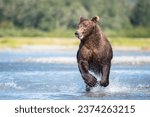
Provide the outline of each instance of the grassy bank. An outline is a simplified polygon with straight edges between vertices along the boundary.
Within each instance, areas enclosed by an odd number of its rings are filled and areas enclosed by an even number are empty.
[[[50,31],[44,31],[32,28],[21,28],[23,29],[15,28],[0,28],[0,37],[58,37],[62,38],[60,37],[70,38],[74,36],[74,33],[76,29],[64,29],[66,28],[52,30]],[[102,30],[107,36],[114,37],[124,37],[137,38],[141,37],[140,38],[144,37],[145,38],[149,38],[150,36],[150,29],[148,26],[147,28],[143,27],[135,27],[137,28],[130,27],[132,28],[124,29],[113,30],[111,29],[102,29]]]
[[[57,38],[41,37],[3,37],[1,38],[0,39],[0,48],[15,48],[20,47],[26,45],[43,45],[52,46],[56,45],[60,46],[64,46],[68,47],[69,46],[78,46],[79,42],[79,40],[75,38]],[[150,49],[150,38],[135,38],[119,37],[111,37],[109,38],[111,42],[113,47],[127,47],[125,48],[132,47],[137,47],[141,49]]]
[[[52,46],[56,45],[61,46],[74,46],[78,44],[79,42],[80,41],[74,38],[56,38],[40,37],[6,37],[8,38],[4,37],[2,38],[0,38],[0,48],[8,48],[6,47],[15,48],[20,47],[26,45],[41,45]]]
[[[134,38],[120,37],[113,37],[111,38],[110,36],[110,40],[113,46],[116,47],[127,47],[125,48],[132,47],[136,47],[141,49],[148,50],[150,49],[150,38]]]

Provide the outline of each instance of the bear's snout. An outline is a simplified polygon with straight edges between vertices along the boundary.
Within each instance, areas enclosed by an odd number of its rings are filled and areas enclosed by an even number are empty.
[[[77,37],[79,36],[79,32],[77,30],[75,33],[76,38]]]
[[[82,32],[81,34],[78,30],[77,32],[76,30],[75,35],[78,39],[82,39],[83,37]]]
[[[75,34],[76,37],[80,39],[80,35],[79,31],[76,31]]]

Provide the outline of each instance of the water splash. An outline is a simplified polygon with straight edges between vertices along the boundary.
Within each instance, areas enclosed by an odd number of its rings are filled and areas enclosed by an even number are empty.
[[[4,90],[5,88],[5,90],[10,89],[18,89],[18,90],[22,89],[22,87],[17,85],[17,83],[13,81],[9,82],[3,83],[0,83],[0,90]]]
[[[150,85],[148,84],[146,85],[140,84],[136,87],[139,89],[150,89]]]

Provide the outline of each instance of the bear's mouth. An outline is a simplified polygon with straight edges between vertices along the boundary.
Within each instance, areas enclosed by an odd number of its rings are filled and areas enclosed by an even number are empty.
[[[82,38],[83,40],[83,35],[79,36],[80,41]]]

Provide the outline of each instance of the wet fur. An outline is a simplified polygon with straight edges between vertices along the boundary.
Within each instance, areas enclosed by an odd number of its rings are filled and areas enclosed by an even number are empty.
[[[78,25],[79,27],[77,31],[79,31],[78,34],[79,34],[78,37],[84,37],[80,39],[80,43],[78,52],[77,53],[77,59],[79,70],[82,76],[85,83],[86,83],[87,87],[93,87],[97,84],[101,84],[100,85],[105,87],[109,85],[109,78],[111,63],[111,61],[113,57],[113,53],[112,48],[109,41],[108,42],[107,38],[102,32],[99,27],[97,23],[97,20],[91,20],[80,18],[80,21]],[[97,79],[88,71],[91,71],[95,73],[96,75],[100,75],[101,73],[102,77],[101,79],[98,83]],[[96,17],[92,18],[94,19]],[[86,27],[83,27],[84,26]]]

